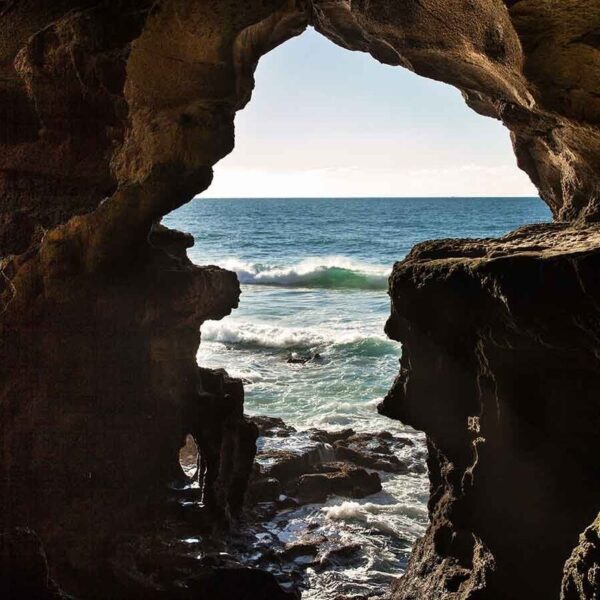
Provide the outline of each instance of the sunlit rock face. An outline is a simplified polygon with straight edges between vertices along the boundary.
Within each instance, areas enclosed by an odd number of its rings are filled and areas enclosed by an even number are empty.
[[[209,186],[214,163],[233,149],[233,115],[250,100],[254,70],[261,55],[311,25],[336,43],[456,86],[476,112],[501,119],[512,132],[516,156],[558,219],[573,225],[521,231],[508,241],[423,245],[395,270],[391,282],[393,313],[388,331],[404,344],[403,372],[386,401],[386,410],[429,434],[432,525],[396,593],[399,598],[446,597],[530,598],[534,578],[550,596],[559,594],[562,564],[598,508],[591,459],[595,455],[596,341],[595,221],[599,213],[600,119],[599,13],[596,0],[448,0],[313,0],[85,1],[59,0],[55,2],[3,2],[0,7],[0,245],[2,276],[0,340],[2,443],[0,453],[2,526],[29,526],[43,543],[51,577],[66,591],[87,596],[99,572],[115,570],[110,539],[163,519],[165,486],[182,475],[177,453],[190,433],[206,458],[207,501],[223,522],[239,511],[252,458],[254,430],[242,416],[243,389],[224,375],[198,372],[195,360],[201,322],[226,316],[238,303],[239,286],[232,272],[192,266],[185,255],[190,239],[154,226],[163,216]]]
[[[598,516],[594,521],[581,535],[579,541],[565,565],[561,594],[561,600],[577,600],[581,598],[597,598],[600,587],[600,521]]]

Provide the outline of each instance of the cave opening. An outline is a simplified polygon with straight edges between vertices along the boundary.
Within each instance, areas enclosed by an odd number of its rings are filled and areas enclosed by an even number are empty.
[[[249,106],[236,116],[236,149],[216,166],[212,185],[203,195],[164,218],[162,224],[193,234],[196,244],[187,253],[196,264],[214,264],[236,272],[242,287],[241,303],[231,316],[204,324],[197,362],[202,368],[223,369],[245,384],[245,409],[259,428],[258,455],[247,496],[249,504],[273,503],[280,508],[259,523],[269,531],[268,543],[286,555],[294,569],[303,573],[306,597],[322,600],[341,589],[348,593],[384,593],[393,577],[404,570],[413,544],[426,531],[428,491],[425,439],[420,433],[377,414],[377,408],[397,373],[401,347],[382,332],[389,310],[386,281],[394,261],[402,259],[417,242],[438,237],[495,237],[525,224],[550,220],[550,214],[524,173],[517,168],[507,131],[496,120],[484,119],[469,110],[456,90],[440,83],[379,64],[367,55],[345,52],[311,29],[263,57],[256,73],[256,88]],[[302,488],[299,478],[335,471],[333,461],[377,473],[381,485],[364,482],[326,491]],[[184,471],[197,459],[188,437],[181,454]],[[440,105],[456,117],[449,125]],[[285,585],[291,585],[289,574],[278,573]],[[319,55],[318,68],[306,66]]]
[[[184,473],[189,480],[198,483],[201,488],[202,483],[200,479],[202,475],[200,467],[201,458],[198,446],[194,438],[191,434],[187,434],[185,438],[185,443],[181,448],[179,454],[179,462]]]
[[[3,3],[0,93],[2,114],[0,188],[2,415],[0,589],[17,598],[235,598],[286,599],[300,586],[315,598],[393,588],[393,600],[449,596],[512,599],[597,597],[600,488],[594,449],[599,446],[598,361],[600,110],[597,0],[490,0],[299,0],[66,2]],[[250,170],[217,177],[210,194],[236,180],[248,188],[231,200],[205,198],[166,218],[196,236],[195,265],[186,257],[192,236],[159,226],[159,220],[211,185],[213,166],[234,149],[234,115],[249,102],[259,58],[311,26],[336,44],[456,87],[474,112],[499,119],[509,128],[516,158],[552,212],[555,222],[530,225],[501,238],[437,240],[419,244],[391,270],[388,306],[381,280],[405,249],[425,237],[497,235],[532,217],[521,200],[327,199],[336,189],[319,187],[323,181],[343,182],[359,195],[403,195],[420,178],[426,190],[450,180],[450,171],[426,168],[441,148],[453,159],[471,148],[465,123],[435,93],[421,97],[420,107],[441,104],[414,127],[456,125],[460,134],[421,146],[398,135],[404,89],[379,114],[373,84],[329,97],[342,98],[328,114],[321,105],[300,133],[309,138],[316,122],[329,138],[303,147],[272,111],[258,120],[262,133],[272,125],[282,133],[267,153],[254,152],[256,163],[273,164],[288,154],[303,171],[300,179],[280,169],[281,197],[300,192],[310,170],[319,200],[247,200]],[[387,334],[402,345],[401,369],[384,401],[384,412],[426,433],[430,494],[427,515],[406,501],[407,484],[390,491],[386,472],[401,482],[418,481],[418,435],[388,421],[389,432],[344,430],[360,410],[375,429],[375,405],[396,372],[399,347],[381,334],[388,310]],[[204,510],[184,481],[179,452],[189,433],[200,447]],[[297,68],[291,74],[288,123],[300,123],[306,87]],[[385,188],[406,161],[424,159],[399,190]],[[482,195],[507,181],[508,173],[484,171]],[[362,136],[341,138],[332,116],[357,124]],[[334,64],[318,89],[345,73],[347,86],[362,78]],[[431,519],[411,552],[410,527],[421,516]],[[352,101],[366,94],[372,121],[361,120]],[[233,271],[205,264],[226,258],[246,263]],[[334,159],[363,151],[359,163],[336,165]],[[296,252],[300,230],[312,254]],[[369,134],[378,141],[385,154],[368,149]],[[309,70],[327,55],[298,61]],[[461,172],[472,182],[477,171],[467,162]],[[270,416],[278,398],[285,420]],[[255,522],[263,535],[246,536]],[[192,473],[195,450],[187,443]],[[258,107],[263,78],[251,107]],[[268,91],[274,99],[286,85]],[[482,144],[478,159],[493,146]]]

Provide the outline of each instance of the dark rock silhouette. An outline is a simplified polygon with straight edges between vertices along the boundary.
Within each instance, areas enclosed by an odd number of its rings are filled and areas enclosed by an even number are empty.
[[[86,598],[122,597],[126,580],[128,598],[162,593],[141,577],[125,577],[124,564],[136,575],[135,560],[115,561],[124,551],[115,536],[138,536],[172,516],[171,485],[184,477],[177,456],[187,434],[193,434],[202,453],[203,488],[212,514],[195,517],[227,526],[241,506],[256,430],[243,418],[242,386],[223,374],[198,370],[195,359],[203,321],[222,318],[238,305],[239,286],[234,274],[215,267],[194,267],[185,256],[190,237],[157,227],[162,217],[210,186],[213,165],[232,150],[234,114],[250,100],[256,63],[265,53],[311,25],[335,43],[458,87],[471,109],[502,121],[510,130],[518,164],[531,177],[558,224],[524,229],[501,240],[439,242],[420,245],[391,275],[393,314],[387,331],[404,346],[401,373],[382,410],[428,433],[432,527],[415,549],[407,575],[399,581],[394,598],[507,599],[553,598],[559,595],[564,562],[599,509],[598,478],[592,458],[597,455],[598,342],[597,221],[600,214],[600,65],[598,0],[525,0],[507,5],[499,0],[406,1],[252,0],[223,2],[58,0],[54,2],[4,2],[0,7],[0,417],[0,523],[3,529],[30,528],[41,539],[52,578],[65,593]],[[267,588],[252,575],[213,571],[203,581],[206,589]],[[590,577],[581,592],[591,599],[599,593]]]

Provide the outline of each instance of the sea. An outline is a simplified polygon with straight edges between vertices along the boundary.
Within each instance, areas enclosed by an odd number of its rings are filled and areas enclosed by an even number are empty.
[[[256,198],[214,199],[199,197],[164,218],[164,225],[193,234],[196,244],[187,253],[197,265],[216,265],[237,272],[242,291],[239,308],[220,321],[208,321],[202,326],[198,362],[203,367],[222,368],[245,381],[245,407],[247,414],[277,416],[300,431],[312,428],[333,430],[351,427],[358,432],[388,431],[413,438],[414,446],[403,449],[409,461],[425,462],[424,435],[402,424],[378,415],[376,409],[397,374],[402,345],[386,338],[383,328],[390,309],[386,283],[394,262],[402,260],[414,245],[428,239],[497,237],[526,224],[552,221],[548,207],[538,198]],[[307,523],[316,523],[324,534],[362,548],[356,562],[307,571],[308,585],[302,597],[309,600],[331,600],[341,593],[376,597],[384,594],[393,578],[403,574],[413,544],[427,527],[428,480],[424,470],[404,475],[383,475],[383,492],[359,501],[332,497],[323,505],[309,505],[288,516],[278,535],[291,539]],[[313,359],[302,364],[288,359]]]

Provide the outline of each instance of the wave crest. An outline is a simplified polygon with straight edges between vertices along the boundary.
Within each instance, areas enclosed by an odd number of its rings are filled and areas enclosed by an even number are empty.
[[[243,347],[254,347],[275,349],[306,350],[312,349],[321,351],[333,346],[341,347],[347,346],[349,351],[366,356],[378,356],[397,351],[394,343],[381,335],[359,330],[334,330],[317,327],[298,328],[275,326],[245,321],[235,321],[231,319],[222,321],[206,321],[202,327],[202,337],[204,341],[211,341]]]
[[[232,259],[223,262],[221,266],[236,272],[241,283],[251,285],[266,285],[286,287],[305,287],[310,288],[378,290],[387,289],[387,280],[390,270],[383,267],[356,262],[344,257],[333,256],[309,258],[289,267],[276,267],[257,263],[251,264]]]

